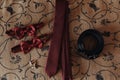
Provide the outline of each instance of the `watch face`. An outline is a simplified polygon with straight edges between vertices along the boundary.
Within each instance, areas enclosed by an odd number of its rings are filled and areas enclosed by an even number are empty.
[[[81,34],[78,39],[78,45],[77,43],[78,47],[78,54],[87,59],[94,59],[98,57],[102,50],[104,46],[104,41],[102,36],[100,32],[94,29],[89,29],[87,30],[82,33]]]
[[[86,36],[82,39],[83,41],[84,46],[85,50],[89,51],[94,50],[97,46],[97,39],[91,35],[88,35]]]

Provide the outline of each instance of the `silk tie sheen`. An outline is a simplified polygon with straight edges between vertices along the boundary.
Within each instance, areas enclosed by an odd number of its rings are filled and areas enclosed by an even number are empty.
[[[63,76],[63,80],[72,80],[72,74],[70,62],[70,57],[69,52],[70,54],[69,50],[70,52],[69,48],[70,44],[69,43],[69,29],[68,20],[68,16],[69,12],[68,3],[66,3],[66,13],[64,18],[65,22],[64,24],[65,24],[64,28],[65,26],[64,31],[64,32],[62,44],[62,57],[61,55],[62,59],[61,62],[62,60],[62,68]]]
[[[63,80],[72,80],[72,73],[70,63],[69,48],[69,34],[68,19],[69,8],[68,7],[68,2],[64,0],[57,0],[56,3],[55,19],[53,31],[53,35],[51,41],[49,52],[46,66],[46,72],[48,75],[48,76],[52,77],[50,76],[56,75],[54,74],[58,71],[58,67],[59,65],[57,64],[60,64],[62,68],[63,78]]]

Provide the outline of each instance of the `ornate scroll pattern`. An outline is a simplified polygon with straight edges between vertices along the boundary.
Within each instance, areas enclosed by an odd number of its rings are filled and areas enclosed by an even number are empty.
[[[71,47],[70,45],[72,58],[71,57],[72,63],[71,62],[72,67],[73,75],[74,80],[119,80],[120,78],[120,72],[119,74],[120,68],[120,36],[120,13],[119,15],[120,9],[120,0],[69,0],[70,14],[69,18],[70,30],[70,39]],[[17,45],[20,41],[10,37],[5,34],[6,30],[8,30],[14,27],[22,27],[25,25],[27,25],[35,23],[45,22],[45,27],[44,27],[40,30],[39,31],[40,34],[52,31],[54,20],[55,0],[1,0],[0,3],[0,75],[1,73],[0,78],[2,80],[61,80],[61,71],[55,76],[50,79],[46,74],[44,70],[46,64],[47,54],[48,56],[49,42],[44,48],[40,49],[34,49],[26,55],[21,52],[16,54],[14,54],[9,50],[15,45]],[[99,30],[103,36],[105,42],[104,49],[101,54],[100,57],[94,60],[86,60],[76,54],[78,53],[76,45],[77,45],[77,39],[81,33],[85,30],[91,28]],[[31,59],[39,59],[39,68],[33,68],[33,67],[29,65],[29,61],[33,60]],[[29,39],[29,37],[25,37],[25,38],[21,40],[25,40]]]

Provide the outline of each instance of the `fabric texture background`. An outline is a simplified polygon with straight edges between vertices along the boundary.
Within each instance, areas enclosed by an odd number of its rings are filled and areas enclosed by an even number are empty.
[[[70,13],[69,17],[70,33],[70,37],[72,61],[71,65],[72,65],[73,76],[74,80],[120,80],[120,27],[120,1],[118,0],[69,0]],[[44,22],[45,26],[41,29],[39,30],[39,34],[47,33],[52,32],[54,20],[55,4],[55,0],[0,0],[0,79],[3,80],[61,80],[61,72],[60,70],[58,74],[50,79],[46,74],[45,71],[45,67],[48,53],[49,45],[50,42],[46,44],[44,48],[40,49],[34,49],[27,54],[25,54],[22,52],[15,54],[11,53],[11,48],[19,43],[21,40],[18,40],[11,38],[5,34],[6,30],[8,30],[14,27],[18,26],[20,27],[35,23]],[[77,55],[77,51],[76,42],[80,34],[85,30],[90,28],[99,30],[103,35],[105,43],[103,51],[101,53],[100,57],[94,60],[86,60],[83,58]],[[34,68],[33,67],[32,69],[28,62],[34,59],[39,59],[39,63],[40,67],[38,69]],[[23,40],[29,39],[29,37],[26,37],[22,39]]]

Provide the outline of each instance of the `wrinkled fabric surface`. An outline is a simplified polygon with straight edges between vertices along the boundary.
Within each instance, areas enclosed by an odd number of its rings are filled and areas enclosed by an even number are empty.
[[[120,78],[120,53],[120,13],[119,15],[120,9],[120,1],[118,0],[68,0],[70,5],[69,4],[70,10],[69,20],[70,42],[70,46],[72,58],[72,63],[71,61],[73,76],[74,80],[119,80]],[[44,27],[43,27],[39,30],[39,34],[49,33],[52,32],[53,28],[54,19],[55,5],[55,0],[0,0],[0,79],[3,80],[60,80],[62,79],[61,74],[61,69],[54,77],[50,78],[49,78],[45,72],[45,67],[49,48],[50,40],[43,49],[36,49],[36,48],[29,52],[29,54],[25,54],[21,52],[14,54],[11,52],[11,48],[18,44],[23,40],[28,40],[31,38],[29,37],[25,37],[21,40],[17,40],[14,38],[12,38],[6,34],[5,35],[6,30],[9,30],[17,26],[19,27],[23,27],[27,25],[43,22],[45,23]],[[78,38],[81,33],[87,29],[91,29],[89,28],[96,29],[101,32],[104,38],[105,43],[103,51],[101,53],[100,57],[94,60],[86,60],[83,58],[77,55],[77,50],[76,43]],[[32,68],[30,64],[29,66],[29,61],[33,60],[34,59],[38,59],[38,60],[40,67],[38,68]]]

